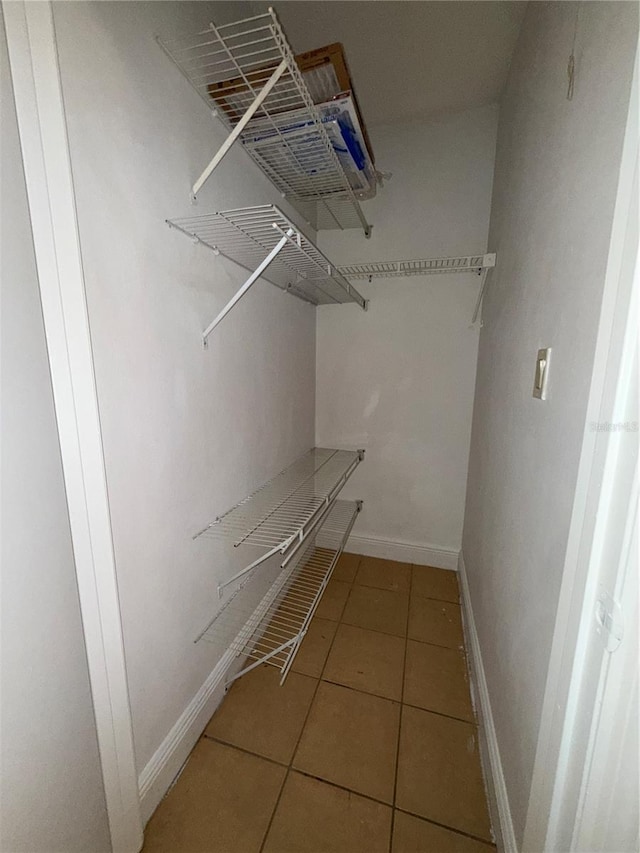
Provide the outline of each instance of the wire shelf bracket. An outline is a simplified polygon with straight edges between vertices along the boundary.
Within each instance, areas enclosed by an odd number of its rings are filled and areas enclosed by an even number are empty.
[[[218,593],[221,598],[226,588],[249,574],[275,554],[282,554],[281,569],[285,569],[296,557],[325,520],[336,497],[364,457],[364,450],[350,451],[321,448],[314,448],[242,501],[195,534],[194,538],[206,536],[231,540],[235,548],[245,545],[256,546],[262,553],[242,570],[218,585]]]
[[[274,205],[264,205],[166,221],[168,225],[248,270],[251,275],[202,333],[205,346],[210,334],[260,277],[313,305],[356,303],[365,311],[368,303],[357,290],[302,232]]]
[[[239,142],[284,196],[295,202],[316,202],[319,228],[362,228],[366,236],[370,236],[371,230],[342,166],[274,11],[270,8],[267,13],[216,27],[213,23],[194,35],[167,40],[156,36],[156,41],[208,106],[220,119],[229,131],[229,135],[192,187],[192,201],[235,142]]]
[[[289,672],[315,612],[362,507],[362,501],[334,500],[319,531],[295,560],[280,570],[275,579],[266,589],[259,586],[261,579],[255,575],[238,588],[197,639],[225,645],[244,659],[242,667],[228,679],[227,685],[262,664],[274,666],[281,670],[281,685]],[[258,590],[251,590],[257,584]]]
[[[470,326],[472,328],[480,315],[487,282],[488,271],[496,265],[497,253],[486,253],[481,255],[440,258],[404,260],[398,261],[368,262],[339,267],[339,272],[348,280],[366,280],[370,282],[375,278],[391,278],[423,275],[473,272],[481,276],[481,285]]]

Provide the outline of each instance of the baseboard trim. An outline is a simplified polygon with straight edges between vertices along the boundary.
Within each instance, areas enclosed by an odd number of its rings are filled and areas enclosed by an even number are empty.
[[[461,550],[459,556],[458,567],[462,596],[463,621],[470,660],[473,699],[479,723],[481,752],[493,827],[495,832],[498,849],[507,853],[518,853],[504,775],[492,712],[490,699],[473,612],[464,558]]]
[[[432,546],[426,546],[378,538],[351,535],[345,547],[346,551],[369,556],[421,565],[426,565],[453,570],[458,570],[458,551],[445,549]]]
[[[212,671],[178,719],[145,767],[139,775],[138,783],[142,820],[145,825],[175,779],[209,720],[224,697],[227,672],[237,658],[232,652],[227,652]]]

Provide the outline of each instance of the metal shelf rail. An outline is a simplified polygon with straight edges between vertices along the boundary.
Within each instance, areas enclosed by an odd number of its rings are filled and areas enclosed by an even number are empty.
[[[242,668],[229,679],[228,684],[263,663],[277,667],[282,673],[281,684],[285,680],[341,553],[362,506],[362,502],[334,500],[318,532],[297,555],[296,559],[274,572],[255,572],[234,593],[198,638],[233,651],[244,658]]]
[[[194,35],[168,40],[157,39],[159,44],[206,103],[228,128],[230,134],[192,187],[193,199],[235,142],[239,141],[283,195],[293,202],[317,202],[318,227],[343,229],[362,227],[366,236],[370,236],[370,228],[332,144],[273,9],[269,9],[267,13],[217,27],[213,24]]]
[[[323,448],[314,448],[238,504],[216,519],[193,537],[201,536],[222,537],[232,541],[234,546],[250,545],[262,550],[260,556],[242,570],[219,584],[218,591],[221,598],[227,586],[236,583],[278,552],[282,556],[280,568],[285,569],[299,554],[326,518],[338,494],[364,456],[364,450],[348,451]]]
[[[355,280],[370,280],[378,278],[400,277],[418,275],[439,274],[469,272],[481,273],[483,269],[495,266],[496,254],[481,254],[477,255],[443,258],[415,259],[395,261],[366,262],[342,266],[337,269],[347,278]]]
[[[485,289],[488,270],[496,266],[496,253],[487,253],[479,255],[439,258],[392,261],[366,262],[338,267],[338,271],[348,280],[366,280],[370,282],[375,278],[390,278],[422,275],[456,273],[472,272],[481,276],[481,287],[473,315],[472,324],[476,322],[479,314]]]
[[[166,221],[169,225],[211,249],[217,254],[225,256],[251,272],[249,278],[203,332],[204,343],[213,330],[259,277],[314,305],[356,303],[366,311],[367,302],[357,290],[320,251],[275,205],[264,205]]]

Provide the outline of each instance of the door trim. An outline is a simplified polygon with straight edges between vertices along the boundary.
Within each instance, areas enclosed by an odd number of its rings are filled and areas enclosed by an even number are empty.
[[[71,530],[80,603],[113,853],[136,853],[143,841],[121,621],[104,460],[69,150],[51,2],[3,2],[4,17],[30,214]]]
[[[535,852],[554,850],[561,823],[574,824],[570,814],[559,814],[558,807],[568,791],[568,745],[577,724],[575,697],[587,650],[582,638],[584,619],[591,616],[589,591],[595,569],[592,555],[597,544],[594,537],[608,447],[615,434],[599,432],[592,424],[615,421],[615,396],[623,358],[623,338],[632,300],[634,265],[629,263],[629,230],[633,225],[640,135],[639,131],[640,97],[637,52],[621,160],[591,384],[587,407],[583,440],[559,600],[545,691],[522,850]],[[581,713],[592,713],[594,709],[581,707]]]

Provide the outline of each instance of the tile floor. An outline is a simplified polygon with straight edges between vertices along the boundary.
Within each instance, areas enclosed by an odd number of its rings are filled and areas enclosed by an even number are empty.
[[[454,572],[343,553],[284,686],[279,686],[279,671],[264,665],[236,681],[206,728],[179,779],[158,808],[146,829],[145,853],[490,853],[494,850],[479,760],[477,730],[471,705],[464,652],[457,577]]]

